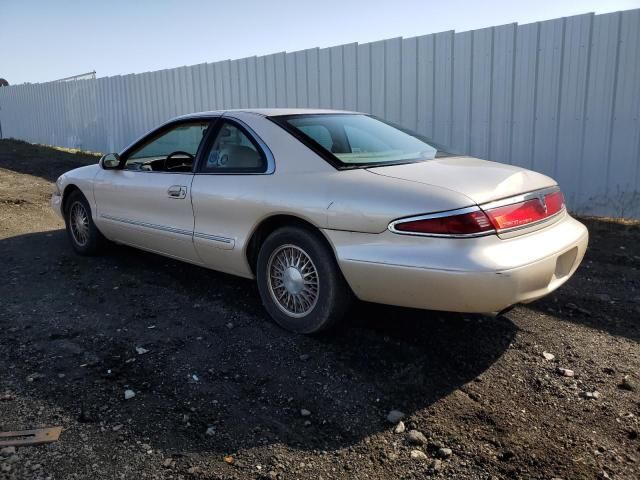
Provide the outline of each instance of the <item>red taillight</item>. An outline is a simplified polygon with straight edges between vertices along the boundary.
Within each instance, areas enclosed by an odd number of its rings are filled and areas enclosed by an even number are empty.
[[[493,208],[485,211],[496,230],[501,230],[519,227],[545,219],[559,212],[564,207],[564,199],[563,195],[559,190],[548,194],[540,198],[535,198],[514,204]]]
[[[558,212],[564,207],[565,203],[564,197],[561,191],[556,191],[545,196],[545,200],[547,208],[547,216],[553,215]]]
[[[397,231],[402,232],[424,234],[447,235],[467,235],[480,233],[493,230],[494,228],[487,217],[484,212],[478,210],[467,213],[433,218],[429,218],[410,220],[405,222],[399,221],[392,226]]]

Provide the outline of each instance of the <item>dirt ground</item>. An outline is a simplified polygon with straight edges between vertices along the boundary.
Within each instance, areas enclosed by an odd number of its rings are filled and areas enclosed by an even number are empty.
[[[58,443],[0,452],[0,479],[396,479],[442,478],[451,479],[595,479],[631,479],[640,478],[640,225],[586,219],[592,242],[579,272],[560,290],[536,303],[518,307],[500,318],[415,311],[365,304],[354,306],[345,325],[331,335],[307,337],[286,333],[265,318],[254,283],[123,247],[114,247],[103,257],[85,258],[74,255],[66,240],[62,221],[47,207],[57,175],[98,158],[4,140],[0,147],[0,431],[61,425],[64,429]],[[404,412],[405,433],[397,433],[385,418],[393,408]],[[574,370],[573,378],[560,375],[559,367]],[[125,401],[124,391],[132,390],[136,396]]]

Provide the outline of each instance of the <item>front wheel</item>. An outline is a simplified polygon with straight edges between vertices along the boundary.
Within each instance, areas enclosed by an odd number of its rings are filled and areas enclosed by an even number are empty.
[[[106,242],[105,238],[97,228],[93,221],[89,204],[84,195],[78,190],[72,192],[66,202],[65,213],[65,221],[67,233],[71,244],[75,252],[81,255],[94,255],[100,252],[103,248]]]
[[[284,227],[273,232],[266,240],[260,250],[257,263],[257,278],[259,291],[264,305],[271,317],[282,327],[295,332],[308,334],[325,330],[335,325],[344,316],[351,299],[351,291],[341,273],[331,250],[322,240],[317,233],[296,227]]]

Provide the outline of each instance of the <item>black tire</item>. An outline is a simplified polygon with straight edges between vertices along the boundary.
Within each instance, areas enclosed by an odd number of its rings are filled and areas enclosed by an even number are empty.
[[[64,216],[67,234],[72,247],[75,252],[80,255],[87,256],[95,255],[101,252],[104,248],[107,242],[106,238],[104,237],[94,224],[89,203],[81,191],[75,190],[69,194],[69,198],[65,202],[65,207]],[[81,214],[86,215],[86,230],[85,235],[80,235],[78,229],[73,227],[79,223],[71,217]]]
[[[283,227],[270,234],[261,247],[257,261],[257,280],[262,302],[270,316],[283,328],[297,333],[310,334],[329,329],[334,326],[342,319],[352,300],[352,293],[338,266],[333,253],[320,236],[320,234],[300,227]],[[302,251],[311,261],[317,275],[312,274],[318,287],[313,307],[309,301],[308,311],[299,313],[297,317],[285,311],[283,305],[277,301],[273,286],[275,282],[271,283],[269,269],[280,251],[291,248]]]

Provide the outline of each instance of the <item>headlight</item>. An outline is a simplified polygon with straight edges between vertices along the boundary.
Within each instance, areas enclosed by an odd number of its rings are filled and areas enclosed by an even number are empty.
[[[62,176],[58,178],[55,183],[55,194],[58,195],[62,195],[61,190]]]

